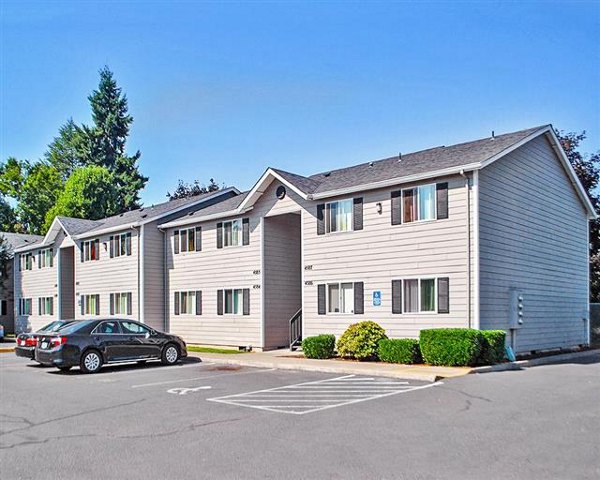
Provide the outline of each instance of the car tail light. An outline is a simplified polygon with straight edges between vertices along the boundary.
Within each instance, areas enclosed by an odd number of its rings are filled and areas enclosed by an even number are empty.
[[[67,337],[52,337],[50,341],[52,348],[54,348],[66,343],[68,339]]]
[[[34,337],[30,337],[20,341],[22,342],[21,345],[22,345],[30,347],[35,347],[37,344],[37,339]]]

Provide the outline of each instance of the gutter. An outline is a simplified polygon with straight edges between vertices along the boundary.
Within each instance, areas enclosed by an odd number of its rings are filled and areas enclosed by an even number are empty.
[[[158,226],[159,229],[164,229],[198,223],[211,220],[229,217],[233,216],[242,215],[254,209],[253,207],[249,207],[241,210],[236,209],[204,216],[200,217],[193,217],[177,220],[172,221]]]
[[[163,309],[163,331],[169,333],[170,328],[169,315],[170,311],[169,306],[169,302],[170,294],[169,290],[168,267],[168,254],[167,256],[168,240],[167,231],[159,226],[158,229],[163,235],[163,298],[164,302]]]

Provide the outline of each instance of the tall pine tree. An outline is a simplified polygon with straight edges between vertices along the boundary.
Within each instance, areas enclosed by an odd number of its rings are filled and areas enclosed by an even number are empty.
[[[98,88],[88,97],[92,110],[93,126],[81,128],[88,139],[87,150],[84,154],[84,163],[97,165],[107,168],[114,178],[119,197],[119,202],[114,213],[118,213],[140,207],[139,193],[146,185],[148,178],[142,175],[138,168],[138,162],[141,155],[139,150],[134,154],[130,156],[125,151],[126,143],[133,117],[129,115],[127,99],[115,80],[113,73],[105,66],[100,72],[100,80]]]

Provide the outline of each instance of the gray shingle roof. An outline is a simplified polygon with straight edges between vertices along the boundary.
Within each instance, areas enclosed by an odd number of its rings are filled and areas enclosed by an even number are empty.
[[[69,235],[77,235],[83,233],[96,227],[103,224],[99,221],[83,219],[62,216],[58,216],[57,218],[63,226]]]
[[[238,195],[234,197],[225,200],[204,208],[195,211],[180,219],[181,220],[188,218],[204,217],[217,214],[228,212],[236,209],[246,197],[249,192],[243,192]]]
[[[275,170],[287,180],[307,194],[314,194],[338,190],[387,180],[400,179],[406,177],[484,161],[500,153],[535,132],[549,125],[545,125],[515,132],[449,146],[442,146],[412,153],[402,154],[400,162],[398,156],[339,169],[328,172],[323,172],[306,177]]]
[[[14,233],[8,232],[0,232],[0,236],[4,237],[8,244],[9,248],[11,252],[15,249],[25,246],[32,245],[42,242],[44,238],[43,236],[35,235]]]

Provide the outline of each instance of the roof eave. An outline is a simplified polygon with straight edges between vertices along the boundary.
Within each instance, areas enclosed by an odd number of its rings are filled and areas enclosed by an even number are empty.
[[[13,254],[16,254],[21,253],[40,248],[47,247],[52,245],[56,242],[54,241],[50,241],[52,242],[45,243],[41,242],[37,244],[28,245],[13,249]]]
[[[247,207],[249,208],[241,209],[237,208],[235,209],[204,216],[200,217],[194,217],[184,218],[172,221],[164,224],[160,224],[157,228],[163,229],[200,223],[207,221],[241,215],[253,210],[254,207]]]
[[[260,188],[270,175],[272,176],[288,187],[305,200],[310,198],[308,194],[289,181],[284,178],[270,167],[263,173],[263,174],[246,196],[238,208],[243,209],[254,204],[254,203],[262,194],[266,190],[260,190]]]

